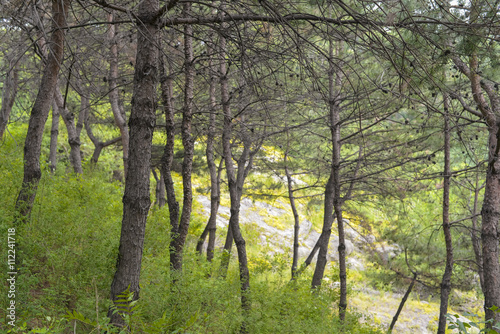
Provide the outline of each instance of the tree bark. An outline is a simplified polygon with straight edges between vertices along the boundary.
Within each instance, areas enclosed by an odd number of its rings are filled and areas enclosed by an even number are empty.
[[[70,146],[70,160],[73,167],[75,173],[79,174],[83,174],[80,149],[80,137],[75,124],[74,118],[74,114],[70,112],[66,107],[64,103],[64,99],[61,92],[59,88],[56,88],[54,98],[55,103],[57,104],[58,110],[63,119],[67,129],[68,137],[68,142]]]
[[[329,91],[329,97],[328,101],[329,109],[329,123],[332,141],[332,159],[330,176],[325,189],[324,220],[323,228],[322,232],[323,238],[320,244],[319,252],[316,266],[312,282],[312,287],[315,288],[321,285],[321,281],[323,277],[326,264],[326,259],[334,214],[337,221],[339,243],[338,247],[340,288],[339,311],[339,318],[342,323],[345,318],[345,314],[347,306],[347,277],[345,247],[345,236],[343,223],[342,210],[343,201],[340,195],[340,152],[341,148],[340,137],[340,113],[342,74],[340,70],[340,64],[334,64],[333,44],[330,40],[329,47],[329,69],[328,73]],[[340,41],[337,46],[337,59],[339,59],[339,55],[342,44]]]
[[[155,168],[152,168],[152,172],[154,177],[156,181],[156,192],[155,190],[156,197],[155,204],[157,204],[159,208],[161,208],[166,204],[166,200],[165,195],[166,194],[165,189],[164,179],[160,167],[160,176],[158,177],[156,173]]]
[[[163,57],[160,57],[160,74],[161,96],[164,108],[166,123],[165,127],[167,139],[163,155],[161,161],[161,168],[166,190],[167,198],[167,202],[169,210],[169,218],[171,227],[170,258],[170,266],[173,268],[176,262],[177,253],[173,244],[175,236],[177,236],[179,231],[179,204],[176,198],[174,184],[171,174],[174,154],[175,136],[175,116],[173,92],[173,79],[171,76],[172,70],[168,76],[165,71],[165,65],[163,61]]]
[[[334,218],[333,217],[333,194],[334,190],[333,177],[333,172],[331,172],[330,176],[326,185],[325,186],[324,211],[324,215],[322,232],[317,242],[317,244],[319,251],[315,269],[313,276],[312,283],[312,289],[319,287],[321,285],[321,281],[323,277],[326,264],[327,260],[327,256],[328,246],[331,234],[331,230]]]
[[[479,185],[479,173],[476,173],[476,179],[474,193],[474,198],[472,211],[471,214],[472,214],[471,241],[476,261],[477,270],[480,282],[481,290],[484,291],[484,281],[483,266],[483,262],[480,237],[478,237],[478,221],[477,217],[478,205],[479,193],[481,189]]]
[[[415,272],[412,280],[407,290],[400,303],[397,311],[393,318],[391,323],[388,329],[388,333],[392,333],[393,330],[401,312],[412,290],[414,285],[417,278],[417,272],[416,274]]]
[[[44,127],[46,122],[57,84],[59,70],[63,59],[64,41],[64,29],[66,25],[66,17],[71,0],[52,0],[53,26],[53,31],[48,45],[49,49],[49,53],[37,96],[31,112],[27,134],[24,149],[24,176],[20,192],[16,202],[16,209],[22,217],[26,217],[30,214],[34,201],[38,184],[41,177],[40,160],[41,146]]]
[[[487,80],[481,78],[477,51],[473,50],[468,56],[470,64],[466,65],[458,56],[451,57],[455,64],[462,73],[467,76],[471,84],[471,92],[478,108],[488,127],[488,164],[486,178],[483,204],[481,212],[482,218],[481,236],[483,263],[483,292],[485,300],[484,304],[486,325],[489,330],[494,324],[500,322],[500,314],[491,310],[492,306],[500,307],[500,281],[499,244],[500,236],[499,232],[500,210],[500,130],[499,126],[500,104],[500,98],[493,85]],[[476,21],[480,15],[480,1],[472,1],[470,9],[470,22]],[[484,91],[488,97],[489,104],[484,95]]]
[[[249,298],[250,280],[246,250],[246,244],[241,232],[239,224],[239,219],[240,205],[244,182],[247,175],[252,166],[253,154],[250,154],[250,142],[243,137],[243,151],[238,161],[238,165],[237,176],[234,169],[231,146],[232,130],[232,116],[230,106],[230,100],[228,82],[228,74],[225,57],[226,51],[226,42],[225,38],[221,36],[220,41],[220,49],[221,95],[224,120],[224,127],[222,137],[222,143],[230,196],[230,217],[228,234],[231,233],[237,248],[239,265],[241,297],[241,303],[244,315],[244,319],[240,331],[244,333],[247,331],[245,318],[251,307],[251,303]],[[221,269],[227,273],[227,267]],[[230,253],[230,247],[227,255],[228,257]]]
[[[48,162],[49,162],[49,167],[52,173],[56,172],[57,162],[57,149],[59,129],[59,118],[60,114],[55,100],[52,105],[52,116],[51,133],[50,146]]]
[[[219,166],[216,171],[215,180],[215,185],[217,187],[213,190],[212,171],[210,171],[211,183],[211,207],[210,216],[208,221],[206,227],[202,233],[197,243],[196,250],[201,256],[203,251],[203,246],[206,238],[208,235],[207,252],[207,261],[211,262],[213,258],[214,254],[216,234],[216,222],[217,214],[220,203],[220,184],[222,168],[224,160],[222,159]]]
[[[498,151],[500,136],[498,126],[490,127],[490,134],[489,147],[491,148],[490,153],[482,211],[482,227],[481,232],[483,263],[485,310],[485,316],[486,320],[493,319],[495,323],[500,321],[500,313],[493,312],[490,308],[494,306],[500,307],[500,276],[499,253],[499,238],[498,223],[500,219],[500,158]]]
[[[323,237],[323,233],[321,233],[315,245],[304,262],[297,271],[296,270],[295,277],[301,276],[299,275],[311,264],[314,258],[320,247],[320,245],[322,241],[321,240]]]
[[[127,174],[123,199],[123,217],[121,231],[119,251],[116,270],[111,287],[111,299],[115,301],[117,296],[128,288],[134,293],[134,299],[138,299],[140,288],[139,282],[147,215],[150,207],[150,165],[152,141],[155,124],[157,72],[158,68],[158,44],[159,30],[157,22],[159,14],[159,0],[144,0],[139,5],[137,27],[137,50],[131,113],[129,122],[130,136],[130,147]],[[119,313],[113,313],[111,309],[108,314],[113,324],[120,326],[124,324],[123,319]]]
[[[451,226],[449,216],[449,210],[450,180],[451,176],[450,157],[450,137],[449,116],[448,112],[449,106],[448,95],[443,93],[444,109],[444,156],[443,187],[443,212],[442,216],[443,226],[443,231],[445,239],[446,251],[446,264],[445,269],[441,283],[440,310],[438,325],[438,334],[445,334],[446,330],[446,316],[448,309],[448,302],[451,289],[451,282],[453,267],[453,250],[452,243]]]
[[[182,167],[183,193],[183,205],[179,225],[178,233],[172,235],[171,247],[175,250],[175,255],[171,260],[171,264],[173,269],[180,271],[182,270],[182,259],[183,251],[188,232],[192,207],[192,187],[191,180],[194,149],[194,144],[191,132],[193,105],[194,72],[192,39],[193,29],[191,24],[184,26],[184,51],[185,61],[184,65],[185,75],[184,101],[183,116],[181,129],[184,151],[184,155]],[[184,14],[188,16],[191,6],[189,3],[184,5]]]
[[[500,218],[500,158],[499,154],[500,144],[500,133],[497,119],[500,112],[500,102],[497,95],[493,93],[488,94],[490,98],[491,108],[486,102],[483,95],[481,87],[481,77],[477,74],[478,64],[477,54],[473,54],[470,58],[470,78],[473,96],[481,111],[485,117],[488,125],[489,137],[489,141],[488,145],[489,151],[488,165],[482,212],[482,223],[481,236],[482,244],[483,264],[485,308],[485,319],[500,323],[500,313],[496,313],[490,309],[494,306],[500,307],[500,275],[499,252],[499,240],[498,225]],[[487,326],[491,328],[493,324],[488,322]]]
[[[90,122],[90,101],[86,91],[85,93],[80,86],[81,96],[81,108],[80,112],[79,121],[82,120],[84,126],[87,134],[90,139],[94,145],[94,151],[90,161],[94,167],[97,163],[103,148],[114,144],[121,140],[121,137],[117,137],[113,139],[103,142],[98,139],[93,133]]]
[[[223,159],[221,159],[221,164],[218,171],[214,159],[214,150],[215,126],[217,105],[216,98],[216,82],[217,78],[212,57],[210,57],[209,60],[210,80],[209,91],[210,107],[209,122],[207,134],[207,138],[206,155],[210,178],[211,185],[210,210],[210,216],[205,229],[199,239],[196,248],[198,252],[201,256],[203,247],[207,234],[209,238],[207,248],[207,259],[210,263],[213,258],[213,254],[215,245],[216,219],[220,201],[220,184],[221,170]],[[209,42],[207,49],[207,54],[212,55],[214,51]],[[213,36],[211,36],[211,40],[213,41]]]
[[[18,79],[18,70],[16,65],[10,66],[4,82],[2,94],[2,104],[0,110],[0,140],[2,139],[9,120],[10,115],[16,98],[17,93]],[[10,65],[12,63],[12,59],[7,55],[6,60]]]
[[[125,110],[119,96],[119,92],[117,84],[119,71],[118,68],[118,47],[116,39],[115,26],[114,24],[110,24],[108,28],[108,40],[110,44],[110,50],[109,63],[110,67],[109,76],[109,98],[115,122],[120,130],[122,145],[124,172],[125,179],[127,174],[128,159],[129,153],[129,132],[127,127]],[[108,15],[108,21],[112,23],[114,15],[112,11]]]
[[[294,233],[293,250],[293,254],[291,270],[291,278],[292,280],[296,278],[298,267],[298,257],[299,241],[300,223],[299,216],[298,212],[296,208],[293,187],[292,178],[288,166],[288,157],[290,140],[289,139],[289,133],[287,129],[287,145],[286,150],[284,156],[284,167],[287,180],[287,185],[290,204],[293,213],[294,221]]]

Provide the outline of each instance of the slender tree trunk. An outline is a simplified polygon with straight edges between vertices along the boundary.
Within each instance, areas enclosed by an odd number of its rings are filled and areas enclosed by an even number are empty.
[[[8,72],[3,86],[2,97],[2,104],[0,110],[0,140],[2,139],[9,120],[10,114],[17,95],[18,77],[18,71],[17,66],[11,66]],[[6,60],[10,64],[12,63],[12,59],[9,59],[9,55]]]
[[[66,25],[66,17],[71,0],[52,0],[53,26],[53,31],[48,45],[49,49],[48,57],[35,102],[32,109],[24,149],[24,176],[20,192],[16,202],[16,209],[24,218],[30,214],[34,201],[38,184],[41,177],[40,160],[41,146],[44,126],[46,122],[57,84],[58,75],[63,57],[64,43],[64,28]]]
[[[322,244],[323,233],[321,233],[315,245],[302,265],[298,269],[295,274],[295,278],[296,277],[300,276],[303,272],[312,262],[314,258],[320,247],[321,242]]]
[[[180,271],[182,270],[182,259],[183,251],[188,232],[191,214],[192,204],[192,186],[191,181],[193,156],[194,152],[194,144],[191,132],[193,105],[194,71],[192,38],[193,30],[191,25],[184,25],[184,46],[185,66],[184,64],[185,76],[184,103],[182,124],[181,128],[184,151],[184,155],[182,167],[183,193],[183,205],[179,224],[178,233],[172,235],[172,246],[175,252],[175,256],[171,260],[171,264],[173,269]],[[188,16],[191,6],[189,3],[184,5],[184,13]]]
[[[443,231],[445,239],[446,249],[446,265],[441,284],[440,313],[439,312],[438,331],[439,334],[445,334],[446,330],[446,316],[448,309],[448,302],[451,289],[451,282],[453,267],[453,253],[451,227],[449,217],[449,206],[450,180],[451,176],[450,159],[450,137],[449,116],[448,112],[449,106],[448,95],[443,93],[444,107],[444,170],[443,174],[444,178],[443,185]]]
[[[333,203],[335,215],[337,220],[337,224],[339,243],[338,247],[339,261],[340,294],[339,303],[339,318],[342,323],[345,319],[345,315],[347,307],[347,278],[346,257],[345,234],[344,229],[343,212],[342,208],[343,202],[340,195],[340,166],[341,162],[340,157],[341,152],[340,119],[340,111],[342,75],[340,68],[341,64],[334,65],[332,62],[333,56],[333,48],[330,43],[330,59],[329,92],[330,115],[332,130],[332,140],[333,154],[332,161],[334,189],[333,197]],[[340,57],[342,46],[342,42],[338,42],[337,49],[337,59],[342,58]],[[335,79],[332,77],[335,73]]]
[[[68,142],[70,146],[70,159],[74,169],[74,172],[78,174],[83,174],[80,149],[80,139],[79,134],[76,127],[73,113],[69,112],[64,103],[64,99],[61,92],[59,88],[56,88],[54,98],[55,103],[57,104],[58,110],[63,119],[67,129],[68,137]]]
[[[340,287],[339,312],[340,322],[344,321],[347,304],[347,278],[345,244],[345,237],[342,213],[342,200],[340,194],[340,152],[341,148],[340,137],[340,122],[341,82],[342,72],[339,70],[340,64],[333,64],[333,45],[330,40],[329,51],[329,70],[328,74],[329,84],[329,119],[332,142],[332,155],[331,174],[325,189],[324,222],[322,233],[324,238],[320,244],[319,253],[311,287],[315,288],[321,285],[321,281],[323,277],[326,264],[326,258],[333,220],[333,212],[337,221],[339,244],[338,246]],[[337,46],[337,60],[343,44],[339,42]]]
[[[333,194],[334,190],[333,177],[332,172],[325,187],[324,210],[323,228],[320,236],[318,240],[317,244],[319,251],[315,269],[313,276],[312,283],[312,289],[319,287],[323,278],[324,272],[326,266],[327,258],[328,246],[331,234],[331,230],[333,222]]]
[[[123,217],[121,231],[119,251],[116,271],[111,286],[111,299],[115,301],[118,295],[128,288],[134,293],[134,299],[138,299],[140,288],[139,282],[147,215],[150,205],[150,165],[152,141],[156,118],[155,112],[156,108],[156,92],[158,64],[158,45],[159,29],[157,24],[159,9],[159,0],[145,0],[139,3],[137,27],[137,50],[131,113],[129,122],[130,134],[130,147],[127,174],[123,199]],[[111,309],[108,314],[113,324],[120,326],[124,324],[123,319],[119,313],[113,313]]]
[[[298,268],[298,257],[299,241],[300,223],[299,216],[298,212],[296,208],[293,187],[292,178],[288,166],[289,140],[289,133],[287,130],[287,145],[286,150],[284,156],[284,166],[285,172],[287,179],[287,183],[289,199],[294,218],[294,234],[293,251],[293,255],[291,271],[291,275],[292,281],[296,276]]]
[[[488,143],[488,163],[483,204],[481,212],[482,218],[481,236],[483,263],[483,286],[485,317],[486,321],[500,322],[500,314],[490,309],[494,306],[500,307],[500,267],[499,258],[500,254],[499,245],[500,235],[499,231],[500,211],[500,131],[499,126],[500,104],[500,97],[489,80],[481,78],[477,52],[473,51],[469,56],[469,65],[465,64],[461,59],[456,56],[452,58],[458,69],[470,79],[472,95],[481,114],[487,124],[489,136]],[[470,14],[470,21],[474,22],[480,16],[479,1],[471,1]],[[486,327],[492,329],[493,323],[489,322]],[[489,103],[485,100],[484,91],[489,99]]]
[[[486,84],[484,87],[490,99],[491,107],[486,103],[481,87],[482,81],[478,73],[478,63],[477,54],[473,54],[470,58],[469,64],[470,70],[469,77],[474,99],[478,105],[488,124],[489,138],[488,146],[489,150],[488,166],[482,211],[482,225],[481,234],[483,261],[484,292],[485,302],[485,319],[488,320],[492,319],[495,323],[500,322],[500,313],[496,313],[490,309],[494,306],[500,307],[500,289],[499,236],[498,226],[500,218],[500,135],[498,119],[500,112],[500,100],[498,96],[491,87]],[[488,323],[487,325],[490,329],[494,324]]]
[[[244,178],[237,178],[235,174],[234,167],[232,162],[231,145],[231,139],[232,118],[229,106],[229,95],[227,89],[223,89],[222,96],[223,100],[224,118],[223,146],[230,197],[230,215],[228,236],[230,233],[232,237],[226,240],[234,240],[237,248],[241,287],[241,304],[245,315],[249,312],[251,305],[248,293],[250,287],[248,266],[245,241],[242,236],[239,224],[239,217],[240,207]],[[246,332],[246,321],[244,320],[241,328],[241,332]],[[248,150],[246,144],[243,155],[248,155]],[[245,160],[248,158],[241,156],[240,160]],[[238,167],[238,175],[241,169],[245,167]],[[223,75],[226,74],[224,70]],[[227,266],[225,270],[227,273]]]
[[[216,171],[215,178],[215,185],[216,189],[212,188],[214,185],[212,181],[212,171],[210,171],[211,183],[211,207],[210,216],[208,221],[206,227],[202,233],[197,243],[196,250],[201,256],[203,251],[203,246],[206,238],[208,235],[207,252],[207,259],[210,263],[212,261],[214,254],[216,234],[216,222],[217,214],[220,203],[220,187],[221,173],[224,159],[222,159],[219,166]]]
[[[154,204],[159,206],[160,208],[164,206],[166,202],[165,195],[165,186],[163,180],[163,175],[161,175],[161,168],[160,171],[160,176],[157,175],[155,168],[151,168],[152,172],[156,182],[155,193],[155,202]]]
[[[397,311],[393,318],[391,323],[388,329],[388,333],[392,333],[393,330],[401,312],[414,286],[415,282],[417,278],[417,273],[414,273],[414,276],[407,290],[400,303]]]
[[[119,92],[117,84],[119,74],[118,65],[118,47],[116,39],[115,24],[110,24],[108,28],[108,40],[110,44],[110,51],[109,62],[110,66],[109,79],[109,90],[110,88],[109,96],[111,107],[116,124],[120,131],[122,141],[124,173],[125,179],[127,174],[128,159],[129,153],[129,133],[126,121],[125,112],[119,96]],[[114,15],[112,11],[108,15],[108,21],[112,23]]]
[[[170,257],[170,266],[175,269],[174,264],[178,263],[177,258],[178,254],[174,246],[174,239],[178,236],[179,230],[179,204],[176,198],[174,184],[171,174],[174,154],[175,136],[175,116],[173,92],[173,78],[171,77],[172,69],[169,75],[166,74],[165,69],[165,65],[163,61],[163,57],[160,56],[160,74],[161,96],[164,108],[166,123],[166,133],[167,139],[163,155],[161,161],[161,170],[164,180],[167,197],[167,202],[169,210],[169,216],[171,228]]]
[[[212,57],[209,58],[210,82],[209,90],[210,108],[209,122],[207,135],[206,158],[210,176],[211,188],[210,216],[205,229],[199,239],[196,248],[198,252],[201,256],[204,242],[208,234],[209,238],[207,249],[207,260],[210,261],[213,259],[213,254],[215,242],[216,224],[216,219],[220,201],[220,173],[223,160],[222,158],[218,173],[214,158],[214,149],[215,127],[217,105],[216,98],[216,82],[217,78]],[[209,43],[207,53],[212,56],[213,50]],[[214,40],[213,36],[211,36],[210,40]]]
[[[230,196],[230,217],[228,234],[232,234],[230,240],[234,240],[237,248],[241,288],[241,302],[244,315],[244,319],[240,331],[246,334],[246,316],[250,310],[251,304],[249,297],[250,279],[246,250],[246,244],[240,230],[239,221],[240,203],[243,190],[244,181],[248,173],[252,166],[252,160],[253,156],[250,152],[250,142],[244,138],[243,143],[244,144],[243,151],[238,161],[238,167],[237,176],[234,168],[231,149],[232,127],[232,116],[230,106],[230,100],[228,82],[228,73],[225,60],[226,48],[226,40],[221,35],[220,42],[220,54],[221,62],[220,66],[221,78],[221,94],[224,119],[224,127],[222,137],[222,143]],[[223,271],[227,271],[227,266]]]
[[[93,133],[90,122],[90,101],[87,93],[80,89],[82,91],[81,98],[81,109],[79,118],[79,122],[82,121],[88,136],[91,140],[94,145],[94,151],[90,161],[92,165],[96,165],[97,163],[103,148],[114,144],[121,140],[121,137],[117,137],[113,139],[109,140],[105,142],[101,142]]]
[[[158,198],[157,196],[158,205],[161,209],[166,203],[166,199],[165,194],[166,196],[166,191],[165,186],[164,179],[161,168],[160,167],[159,173],[160,171],[160,177],[158,181],[158,188],[159,186],[158,193]]]
[[[48,162],[49,162],[49,167],[52,173],[56,172],[57,162],[57,149],[59,129],[59,116],[60,116],[58,107],[56,102],[54,101],[52,105],[52,116],[51,133],[50,146]]]
[[[475,256],[477,268],[481,289],[484,292],[484,285],[483,262],[481,246],[481,241],[478,235],[478,221],[477,216],[479,193],[482,187],[479,187],[479,173],[476,173],[476,179],[474,193],[474,199],[473,203],[472,216],[471,241],[473,248]]]

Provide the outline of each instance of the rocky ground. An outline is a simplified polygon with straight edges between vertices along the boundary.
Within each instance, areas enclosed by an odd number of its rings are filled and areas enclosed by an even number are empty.
[[[289,206],[278,200],[272,205],[264,202],[254,201],[248,198],[242,198],[240,220],[242,226],[253,226],[260,231],[260,244],[267,249],[271,249],[269,256],[278,253],[291,252],[290,246],[293,239],[293,220]],[[387,329],[403,297],[403,293],[385,292],[376,290],[363,286],[354,288],[350,301],[350,307],[364,314],[364,321],[375,323],[381,327]],[[398,245],[381,242],[374,235],[363,233],[361,229],[353,225],[346,219],[346,252],[348,256],[348,267],[354,271],[363,271],[367,262],[368,255],[378,255],[382,261],[386,261],[402,250]],[[437,318],[439,310],[439,304],[435,302],[420,300],[416,294],[412,294],[406,303],[400,315],[393,333],[419,333],[426,334],[435,332],[437,328]],[[300,245],[299,252],[301,258],[307,257],[321,234],[313,228],[311,221],[303,219],[300,226],[299,241]],[[227,227],[230,211],[228,207],[221,205],[218,212],[217,223],[218,227]],[[338,258],[338,237],[332,233],[329,248],[328,260],[335,262]],[[201,204],[204,215],[209,216],[210,208],[210,199],[205,196],[198,196],[197,201]],[[330,282],[331,287],[335,288],[335,282]],[[467,318],[461,317],[461,321],[469,321]],[[222,240],[217,243],[222,246]]]

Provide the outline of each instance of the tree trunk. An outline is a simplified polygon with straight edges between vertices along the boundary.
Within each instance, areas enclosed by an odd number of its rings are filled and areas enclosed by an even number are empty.
[[[169,207],[169,217],[171,228],[170,232],[172,237],[170,244],[170,265],[173,269],[176,262],[177,264],[177,253],[174,247],[174,238],[178,235],[179,221],[179,204],[176,198],[174,184],[171,174],[174,154],[175,136],[175,116],[173,92],[173,79],[171,76],[172,70],[170,70],[170,74],[167,75],[165,71],[165,66],[162,55],[160,58],[160,76],[161,96],[164,108],[166,123],[165,127],[167,139],[163,155],[161,161],[161,175],[163,175],[166,190],[168,209]]]
[[[164,206],[166,202],[165,195],[165,186],[163,180],[163,176],[161,173],[161,168],[160,170],[160,174],[159,178],[156,172],[154,167],[153,169],[152,167],[152,172],[156,182],[155,193],[155,203],[153,204],[158,205],[159,209],[160,208]]]
[[[126,179],[128,160],[129,152],[129,132],[127,127],[125,111],[119,97],[119,91],[117,87],[118,73],[119,75],[118,64],[118,48],[116,39],[115,26],[114,24],[110,24],[108,28],[108,40],[110,44],[110,51],[109,62],[110,66],[109,79],[109,90],[110,88],[109,96],[111,107],[116,125],[117,125],[120,131],[122,143],[123,155],[124,175]],[[108,13],[108,21],[113,22],[113,12]]]
[[[224,119],[223,146],[230,198],[230,215],[228,235],[231,234],[230,240],[234,240],[237,248],[241,287],[241,302],[243,311],[245,314],[249,311],[251,306],[248,294],[250,286],[249,281],[249,274],[246,250],[246,244],[241,232],[239,224],[239,217],[241,197],[244,178],[236,178],[234,168],[232,161],[231,146],[230,140],[231,136],[232,118],[229,106],[229,94],[226,86],[222,93],[224,114]],[[243,161],[247,159],[244,155],[248,155],[248,149],[245,144],[243,155],[239,159]],[[240,332],[246,332],[246,324],[244,319]],[[238,166],[238,175],[243,167]],[[230,252],[226,255],[229,257]],[[227,266],[225,270],[227,273]]]
[[[3,87],[2,96],[2,104],[0,110],[0,140],[2,139],[9,120],[10,114],[14,104],[17,93],[18,79],[18,71],[17,66],[11,66],[8,71]],[[9,55],[5,60],[10,64],[12,63],[12,59],[9,59]]]
[[[16,202],[16,209],[22,217],[26,217],[30,214],[34,201],[38,184],[41,177],[40,160],[41,146],[44,128],[53,99],[54,93],[57,86],[58,73],[63,59],[64,41],[64,28],[66,25],[66,17],[71,0],[52,0],[53,26],[53,30],[49,44],[49,52],[47,61],[41,81],[38,93],[31,112],[27,134],[24,149],[24,176],[20,192]]]
[[[66,107],[64,103],[64,99],[61,92],[59,88],[56,88],[54,98],[55,103],[57,104],[58,110],[63,119],[67,129],[68,137],[68,142],[70,146],[70,160],[76,174],[83,174],[80,149],[80,139],[79,134],[76,127],[74,119],[74,114],[70,112]]]
[[[249,297],[250,280],[246,250],[246,244],[241,232],[239,224],[239,219],[240,203],[245,179],[252,166],[252,161],[253,155],[250,154],[250,142],[244,138],[243,141],[244,146],[243,151],[238,161],[238,170],[236,175],[233,164],[231,147],[232,129],[232,116],[230,106],[230,100],[228,82],[228,73],[225,60],[226,48],[226,40],[221,35],[220,42],[220,50],[221,94],[222,104],[224,119],[224,127],[222,137],[222,143],[230,196],[230,216],[228,233],[232,234],[231,240],[234,240],[237,248],[239,267],[241,290],[241,303],[244,315],[244,319],[241,328],[241,332],[246,333],[246,317],[251,307],[251,303]],[[227,272],[227,267],[223,270]]]
[[[215,172],[215,183],[212,179],[212,172],[210,169],[211,185],[211,207],[210,216],[208,221],[206,227],[202,233],[197,243],[196,250],[201,256],[203,252],[203,245],[207,236],[208,236],[207,251],[207,259],[210,263],[213,258],[215,246],[216,232],[216,222],[217,214],[220,203],[220,184],[222,167],[224,159],[222,159],[218,168]],[[214,184],[216,188],[213,188]],[[212,154],[213,157],[213,151]]]
[[[284,166],[285,172],[287,179],[287,183],[289,199],[294,218],[294,233],[293,250],[293,254],[291,272],[291,279],[293,280],[296,276],[298,268],[298,259],[299,239],[300,223],[299,216],[298,212],[296,208],[293,187],[292,178],[290,174],[287,162],[288,162],[289,144],[290,142],[288,129],[287,131],[287,145],[286,150],[284,156]]]
[[[453,268],[453,254],[451,230],[451,226],[449,218],[449,208],[450,180],[451,176],[450,157],[450,138],[449,117],[448,110],[449,108],[448,95],[443,93],[444,109],[444,150],[443,193],[443,231],[445,239],[446,251],[446,265],[441,284],[440,311],[438,325],[438,334],[445,334],[446,330],[446,316],[448,309],[448,302],[451,289],[451,280]]]
[[[391,323],[388,329],[388,333],[392,333],[393,330],[401,312],[412,290],[414,285],[417,278],[417,272],[416,274],[415,272],[412,280],[407,290],[400,303],[397,311],[393,318]]]
[[[322,243],[323,234],[322,232],[317,240],[315,245],[302,265],[298,269],[295,274],[295,278],[296,277],[300,276],[305,269],[311,264],[314,258],[320,247],[321,241]]]
[[[342,213],[342,208],[343,202],[340,195],[340,153],[341,148],[340,137],[340,113],[342,74],[340,68],[340,64],[334,64],[333,44],[330,40],[329,47],[329,69],[328,73],[329,87],[329,97],[328,101],[329,109],[329,122],[332,141],[332,154],[331,173],[325,189],[324,220],[323,228],[322,232],[323,238],[320,245],[318,258],[312,282],[312,287],[315,288],[321,285],[321,281],[323,277],[326,264],[326,259],[333,220],[333,214],[334,212],[337,222],[339,243],[338,247],[340,288],[339,311],[339,318],[342,323],[345,318],[345,314],[347,306],[347,277],[345,247],[345,237]],[[337,53],[336,58],[338,59],[343,44],[339,42],[337,46]]]
[[[147,215],[150,207],[150,165],[152,141],[155,124],[157,71],[158,63],[158,41],[159,29],[157,24],[159,7],[159,0],[144,0],[139,5],[137,27],[137,50],[131,113],[129,122],[130,136],[130,147],[126,181],[123,199],[123,217],[121,231],[119,251],[116,271],[111,286],[111,299],[115,301],[118,295],[128,288],[134,293],[134,300],[138,299],[140,289],[139,282]],[[121,315],[110,310],[108,314],[113,324],[120,326],[124,323]]]
[[[468,75],[470,80],[474,99],[476,102],[488,125],[489,138],[488,147],[489,151],[485,190],[482,211],[482,225],[481,234],[483,261],[483,266],[485,309],[485,319],[494,321],[495,323],[500,322],[500,313],[496,313],[490,309],[494,306],[500,307],[500,275],[499,252],[499,239],[498,226],[500,218],[500,158],[499,154],[500,146],[500,135],[498,119],[500,112],[500,101],[498,96],[492,87],[482,81],[478,73],[478,63],[477,54],[472,54],[469,59],[470,70]],[[481,84],[485,85],[484,87],[489,97],[491,106],[488,105],[483,95]],[[487,323],[488,328],[492,327],[493,323]]]
[[[111,145],[116,143],[121,140],[121,137],[117,137],[113,139],[109,140],[105,142],[101,142],[93,133],[89,119],[90,113],[90,101],[86,91],[84,93],[80,86],[80,91],[82,91],[80,98],[81,98],[81,109],[79,118],[79,122],[82,121],[88,136],[91,140],[94,145],[94,151],[90,161],[94,167],[97,163],[103,148]]]
[[[49,162],[49,167],[52,173],[56,172],[57,162],[57,146],[58,142],[59,124],[59,118],[60,114],[55,100],[52,105],[52,116],[51,133],[50,146],[48,162]]]
[[[325,268],[327,260],[327,254],[333,220],[333,195],[334,189],[333,178],[333,174],[332,172],[325,187],[324,210],[323,228],[320,236],[317,242],[319,252],[313,277],[312,282],[312,289],[319,287],[323,278]]]
[[[182,167],[183,193],[183,205],[178,229],[178,233],[172,234],[171,247],[175,253],[171,260],[171,265],[174,270],[182,271],[182,258],[184,246],[187,237],[191,214],[192,204],[192,186],[191,181],[193,154],[194,154],[194,144],[191,132],[193,105],[194,71],[192,38],[193,30],[191,25],[184,25],[184,46],[185,66],[184,64],[185,76],[184,103],[182,124],[181,128],[184,151],[184,155]],[[187,15],[190,11],[190,4],[185,4],[183,12]]]
[[[481,232],[483,263],[484,287],[483,291],[485,299],[485,316],[486,320],[493,319],[495,323],[500,322],[500,313],[496,313],[489,309],[494,306],[500,307],[500,277],[499,254],[499,236],[498,225],[500,218],[500,157],[498,154],[500,135],[498,126],[489,126],[490,134],[489,143],[490,151],[485,190],[482,211],[482,227]]]
[[[500,133],[499,128],[500,98],[493,85],[489,80],[481,78],[477,52],[473,50],[469,56],[469,65],[465,64],[458,56],[451,56],[457,68],[470,80],[472,95],[481,115],[487,124],[489,136],[488,143],[488,164],[486,178],[483,204],[481,212],[482,218],[481,236],[483,263],[483,292],[485,300],[484,306],[485,312],[485,321],[491,321],[486,324],[487,328],[491,329],[494,323],[500,322],[500,314],[491,310],[492,306],[500,307],[500,282],[499,243],[500,237],[499,232],[500,210]],[[478,7],[480,2],[472,0],[470,10],[470,21],[473,22],[478,19],[480,11]],[[485,98],[483,88],[489,99],[489,104]]]
[[[161,209],[166,203],[166,199],[165,194],[166,196],[166,191],[165,186],[164,179],[161,168],[160,171],[159,169],[160,173],[159,186],[158,196],[159,196],[158,201],[158,205]]]
[[[471,237],[471,241],[475,255],[477,270],[480,282],[481,290],[484,291],[484,285],[483,262],[481,246],[481,241],[478,235],[478,222],[477,215],[478,205],[479,193],[482,187],[479,187],[479,173],[476,173],[476,179],[474,193],[474,197],[473,208],[471,213],[472,217]]]
[[[215,127],[217,102],[216,101],[216,82],[217,78],[212,57],[209,58],[210,82],[209,90],[210,108],[209,122],[207,135],[206,158],[210,176],[211,188],[210,216],[205,229],[199,239],[196,248],[198,252],[201,256],[203,245],[208,234],[209,238],[207,248],[207,260],[210,262],[213,258],[213,254],[215,243],[216,223],[216,219],[220,201],[220,175],[223,159],[221,159],[221,165],[218,171],[214,159],[214,149]],[[207,54],[212,55],[214,51],[208,43]],[[211,36],[210,40],[213,40],[213,36]]]

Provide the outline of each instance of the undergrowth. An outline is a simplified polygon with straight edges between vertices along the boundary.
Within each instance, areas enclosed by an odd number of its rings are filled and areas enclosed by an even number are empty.
[[[86,168],[83,176],[73,175],[58,166],[61,171],[53,175],[44,168],[31,218],[24,225],[16,227],[17,276],[16,287],[16,327],[8,326],[6,316],[7,294],[0,295],[0,333],[88,333],[119,332],[108,325],[107,313],[112,305],[109,299],[110,287],[116,264],[121,222],[123,184],[112,182],[107,168]],[[183,274],[173,274],[169,267],[169,230],[168,209],[152,207],[148,219],[142,265],[140,298],[136,303],[130,293],[124,292],[121,306],[132,310],[125,315],[128,327],[121,332],[147,333],[233,333],[238,331],[243,320],[240,299],[240,287],[237,263],[234,255],[226,280],[218,277],[219,253],[211,264],[193,252],[195,236],[190,237],[184,257]],[[253,264],[250,296],[252,307],[246,318],[249,333],[336,333],[340,327],[335,304],[338,299],[338,289],[323,289],[312,293],[308,276],[293,282],[289,281],[288,257],[270,257],[250,247],[249,257]],[[13,137],[2,141],[0,167],[0,188],[2,192],[0,199],[0,233],[6,236],[6,231],[13,226],[14,206],[22,175],[22,134],[26,129],[11,129]],[[358,323],[358,315],[348,313],[344,328],[344,333],[379,333],[378,329]],[[198,235],[207,219],[194,213],[191,232]],[[7,270],[2,270],[0,278],[6,288]],[[2,263],[6,263],[6,252],[1,252]]]

